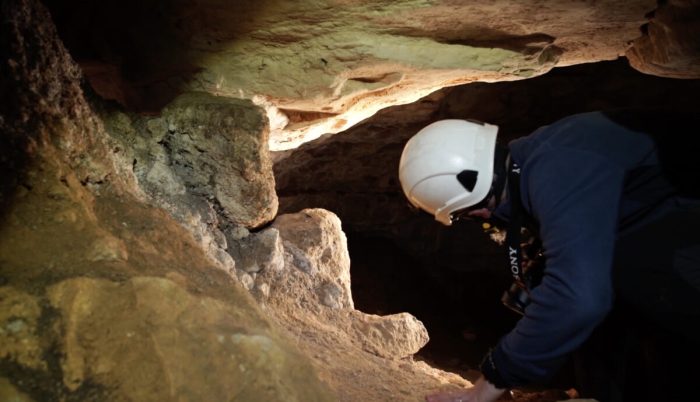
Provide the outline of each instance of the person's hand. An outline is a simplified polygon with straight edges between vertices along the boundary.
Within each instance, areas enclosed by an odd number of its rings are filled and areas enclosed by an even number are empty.
[[[499,389],[487,381],[481,376],[474,385],[473,387],[458,391],[443,392],[429,395],[426,396],[426,402],[494,402],[506,391],[503,389]]]

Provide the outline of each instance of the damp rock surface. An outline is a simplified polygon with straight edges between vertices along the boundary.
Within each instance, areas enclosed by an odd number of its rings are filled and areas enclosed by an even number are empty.
[[[169,213],[150,203],[123,157],[123,146],[108,135],[80,89],[80,71],[58,40],[49,15],[40,2],[33,0],[10,0],[1,5],[0,50],[10,58],[0,64],[2,98],[15,100],[0,107],[1,146],[0,162],[10,175],[0,177],[0,384],[2,400],[159,401],[165,400],[308,401],[332,401],[334,395],[319,379],[311,364],[264,314],[231,273],[210,257],[192,233]]]
[[[287,352],[284,345],[266,333],[263,327],[258,330],[245,327],[245,312],[219,300],[191,293],[170,279],[154,277],[133,277],[126,282],[80,277],[59,282],[46,290],[50,305],[60,313],[63,338],[61,342],[63,382],[67,389],[74,391],[88,381],[100,384],[106,388],[115,390],[108,398],[125,398],[129,400],[227,400],[233,395],[240,401],[271,400],[304,400],[317,398],[310,393],[290,386],[291,382],[305,380],[294,355]]]
[[[214,96],[207,93],[188,93],[182,95],[166,106],[158,117],[146,117],[125,113],[118,109],[105,107],[103,114],[108,132],[118,140],[130,154],[125,159],[130,163],[135,174],[144,190],[165,205],[172,205],[185,212],[197,209],[197,204],[209,204],[228,221],[243,227],[255,227],[272,220],[278,210],[271,164],[267,150],[268,133],[266,118],[260,109],[248,101]]]

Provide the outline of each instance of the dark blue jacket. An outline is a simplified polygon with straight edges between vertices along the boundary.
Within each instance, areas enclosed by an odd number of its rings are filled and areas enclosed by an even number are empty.
[[[510,143],[511,156],[522,168],[520,187],[523,207],[539,225],[539,232],[545,252],[546,268],[543,280],[531,293],[531,303],[526,309],[525,314],[512,331],[503,337],[481,366],[486,377],[497,385],[510,387],[546,380],[558,369],[566,356],[580,346],[612,309],[614,298],[612,275],[614,249],[620,223],[649,207],[648,202],[622,197],[627,174],[645,166],[657,166],[659,159],[653,139],[615,123],[602,113],[596,112],[572,116],[540,129],[528,136]],[[506,202],[495,211],[495,215],[508,220],[510,205]],[[655,213],[662,211],[664,206],[655,205]],[[652,213],[643,215],[645,219],[654,219]]]

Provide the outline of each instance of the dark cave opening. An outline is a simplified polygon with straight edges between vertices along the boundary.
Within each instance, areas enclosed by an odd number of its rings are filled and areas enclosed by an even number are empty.
[[[506,262],[505,250],[500,246],[489,247],[481,256],[473,254],[473,259],[461,256],[464,269],[448,259],[441,262],[439,258],[419,258],[389,239],[375,234],[346,230],[351,260],[351,286],[355,308],[366,313],[380,315],[408,312],[420,320],[428,331],[431,340],[413,357],[440,369],[458,374],[471,381],[476,381],[480,374],[479,365],[489,349],[494,347],[500,338],[514,327],[521,316],[502,305],[501,297],[512,281]],[[542,401],[570,399],[577,386],[575,362],[570,358],[547,384],[529,386],[514,392],[535,392]],[[464,240],[466,249],[475,232],[481,232],[478,223],[466,221],[460,229],[446,228],[440,230],[471,233]],[[477,233],[485,239],[487,234]]]
[[[459,270],[458,265],[448,264],[437,259],[416,258],[389,239],[350,230],[347,234],[351,260],[352,290],[356,308],[367,313],[382,315],[404,312],[409,312],[421,320],[428,330],[431,339],[417,356],[445,368],[464,373],[478,368],[479,362],[490,347],[513,326],[519,317],[500,303],[500,296],[510,283],[504,256],[494,253],[484,268],[475,270]],[[474,263],[465,258],[464,266]],[[473,222],[466,222],[462,225],[477,224]]]

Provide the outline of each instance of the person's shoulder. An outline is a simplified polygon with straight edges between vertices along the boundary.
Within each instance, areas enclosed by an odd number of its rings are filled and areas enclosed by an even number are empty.
[[[512,143],[511,150],[517,161],[526,168],[532,169],[543,161],[549,161],[545,164],[551,168],[551,161],[558,161],[564,167],[573,165],[571,161],[584,159],[588,161],[587,165],[590,169],[600,166],[616,166],[626,169],[641,163],[653,153],[655,144],[649,136],[641,135],[633,130],[609,118],[605,111],[594,111],[571,115],[556,121],[550,125],[544,126],[530,135]]]
[[[511,142],[510,148],[516,150],[516,154],[525,154],[530,155],[534,153],[546,152],[561,148],[568,149],[586,148],[588,143],[594,143],[600,140],[595,137],[611,123],[601,111],[594,111],[566,116],[547,125],[542,126],[527,136],[519,138]]]

